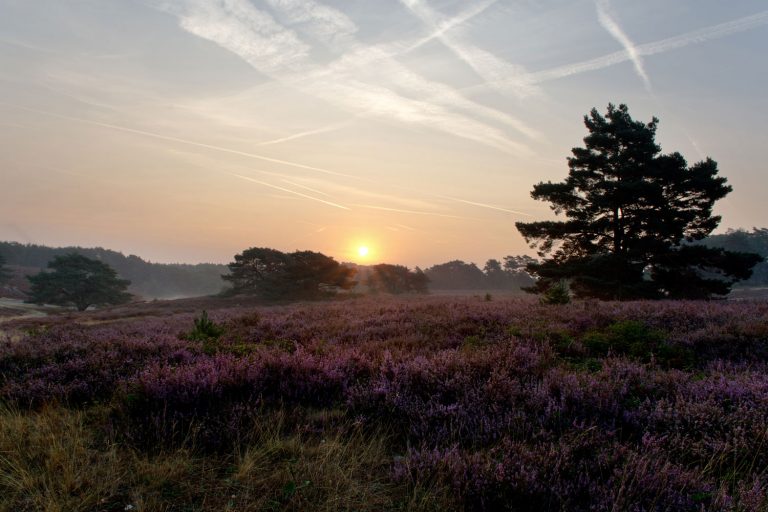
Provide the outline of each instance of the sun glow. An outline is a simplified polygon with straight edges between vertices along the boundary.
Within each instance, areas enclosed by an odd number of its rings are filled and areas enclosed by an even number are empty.
[[[358,252],[358,256],[362,257],[366,257],[369,253],[369,248],[366,246],[360,246],[357,251]]]

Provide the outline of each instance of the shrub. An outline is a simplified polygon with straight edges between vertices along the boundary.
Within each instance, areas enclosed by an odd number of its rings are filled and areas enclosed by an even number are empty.
[[[207,311],[203,310],[200,317],[194,319],[194,327],[184,338],[191,341],[204,341],[215,340],[221,337],[224,332],[224,327],[216,323],[209,319]]]
[[[571,298],[568,285],[565,280],[561,280],[548,288],[539,301],[543,304],[552,305],[567,304],[571,302]]]

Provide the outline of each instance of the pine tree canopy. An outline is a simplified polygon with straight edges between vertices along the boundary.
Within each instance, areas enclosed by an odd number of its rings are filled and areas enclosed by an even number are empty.
[[[717,162],[709,158],[689,166],[680,153],[663,154],[655,140],[658,118],[646,123],[632,119],[626,105],[609,105],[605,117],[594,108],[583,120],[589,133],[584,139],[584,147],[572,148],[573,157],[568,158],[569,173],[565,181],[557,183],[548,182],[535,185],[531,195],[535,199],[550,202],[554,214],[566,216],[563,221],[517,222],[516,226],[531,247],[537,248],[544,261],[528,265],[528,270],[539,279],[531,291],[542,292],[561,279],[567,279],[575,296],[611,299],[667,298],[707,298],[728,293],[735,282],[750,277],[753,266],[762,259],[756,254],[733,252],[688,244],[706,237],[717,227],[721,218],[712,214],[714,203],[732,191],[725,178],[718,176]]]
[[[292,253],[286,253],[270,248],[253,247],[234,256],[235,261],[229,264],[230,274],[222,276],[224,280],[232,282],[232,294],[251,294],[272,300],[317,299],[334,294],[337,289],[349,290],[356,284],[352,279],[355,270],[340,264],[330,257],[313,251],[296,251]]]
[[[76,253],[56,257],[48,265],[49,271],[45,271],[33,276],[27,276],[31,284],[30,298],[28,302],[39,304],[50,304],[64,306],[74,306],[80,311],[84,311],[89,307],[125,303],[131,299],[131,295],[125,291],[130,282],[119,278],[116,272],[108,265],[100,261],[91,259]]]

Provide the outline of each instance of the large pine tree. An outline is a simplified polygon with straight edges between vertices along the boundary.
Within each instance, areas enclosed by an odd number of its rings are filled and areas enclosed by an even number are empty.
[[[633,120],[626,105],[610,105],[604,117],[595,108],[583,119],[589,133],[584,139],[585,147],[572,148],[573,156],[568,159],[569,173],[565,181],[558,183],[540,183],[534,186],[532,198],[550,202],[556,215],[565,214],[565,221],[518,222],[516,226],[526,240],[547,260],[529,265],[527,269],[539,279],[531,291],[541,292],[562,279],[568,279],[576,296],[610,299],[659,298],[707,298],[728,293],[734,282],[749,277],[752,268],[761,258],[756,254],[731,252],[687,243],[705,238],[720,222],[720,217],[712,214],[714,203],[732,191],[725,178],[718,176],[717,163],[710,158],[689,166],[680,153],[663,154],[655,141],[658,118],[646,123]]]

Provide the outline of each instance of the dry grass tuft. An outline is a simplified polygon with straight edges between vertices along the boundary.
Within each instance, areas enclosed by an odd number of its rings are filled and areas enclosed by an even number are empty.
[[[105,411],[95,410],[85,411],[49,406],[37,412],[23,412],[5,407],[0,408],[0,512],[43,511],[47,512],[108,511],[152,511],[351,511],[408,510],[423,511],[452,509],[446,494],[435,489],[411,488],[390,480],[392,456],[388,447],[391,440],[385,432],[363,432],[350,423],[342,424],[337,411],[319,411],[312,418],[313,424],[334,423],[327,435],[285,428],[283,411],[268,414],[254,429],[246,443],[223,455],[201,455],[189,448],[149,454],[116,443],[105,436],[102,428]]]

